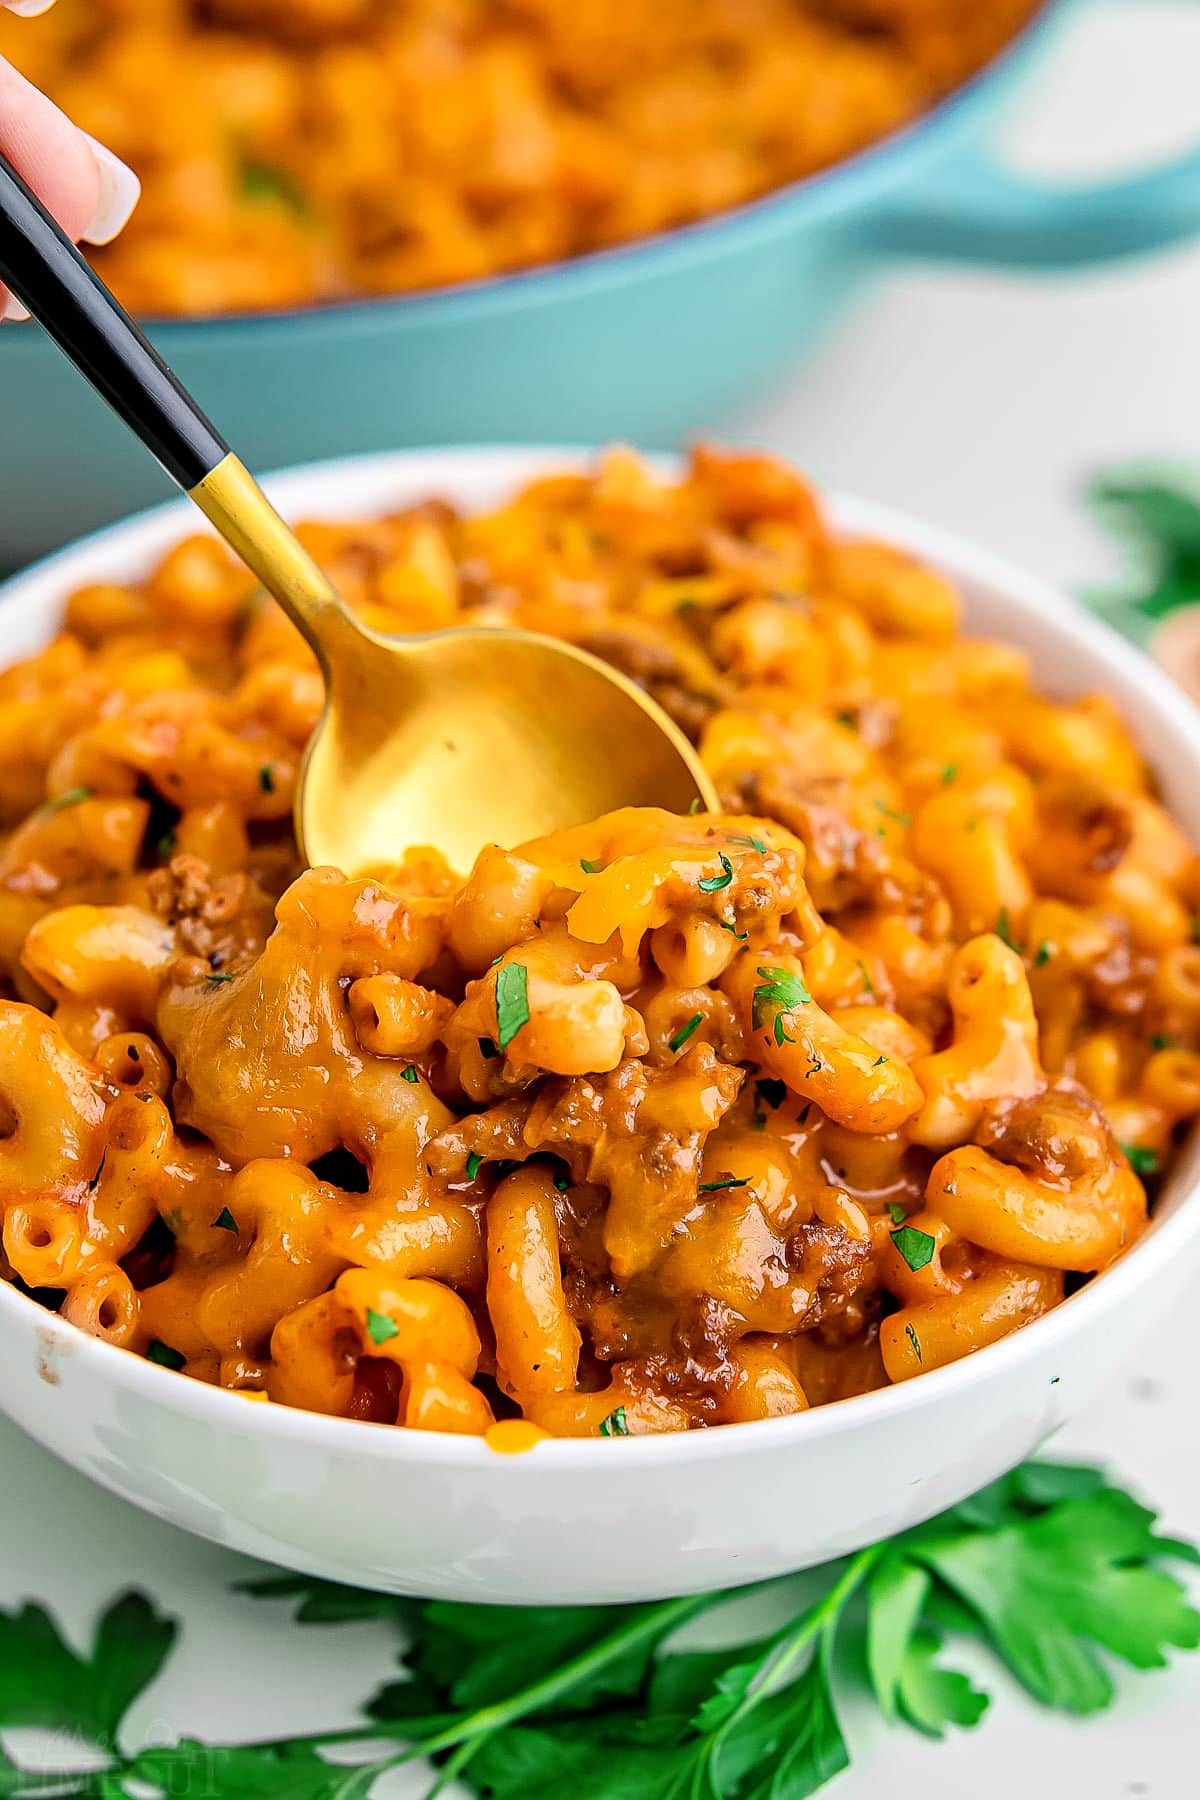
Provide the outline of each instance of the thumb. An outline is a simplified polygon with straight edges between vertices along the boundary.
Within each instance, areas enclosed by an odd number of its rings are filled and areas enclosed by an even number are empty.
[[[125,225],[140,195],[140,185],[132,170],[82,132],[45,96],[7,62],[0,57],[0,148],[73,240],[106,243]]]

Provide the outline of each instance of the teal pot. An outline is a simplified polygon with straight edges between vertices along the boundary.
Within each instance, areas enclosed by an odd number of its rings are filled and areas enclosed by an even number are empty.
[[[290,312],[151,324],[152,339],[246,460],[257,467],[397,446],[466,442],[635,440],[649,447],[668,447],[690,431],[717,426],[733,407],[760,393],[813,342],[861,282],[899,253],[1020,267],[1065,268],[1140,252],[1184,237],[1200,227],[1200,151],[1139,176],[1083,190],[1037,186],[993,164],[986,141],[1004,96],[1033,61],[1065,5],[1056,0],[989,67],[915,124],[834,168],[705,222],[574,261],[444,290]],[[0,564],[11,566],[163,495],[164,479],[32,324],[0,328]]]

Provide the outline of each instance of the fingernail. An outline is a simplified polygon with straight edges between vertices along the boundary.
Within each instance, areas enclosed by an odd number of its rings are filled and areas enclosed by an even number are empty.
[[[8,10],[19,16],[28,17],[37,16],[49,10],[55,0],[4,0]]]
[[[116,237],[128,221],[140,198],[141,184],[135,173],[105,146],[86,133],[84,137],[91,148],[99,176],[99,197],[97,207],[89,226],[82,233],[83,240],[94,245],[106,244]]]
[[[29,311],[13,294],[8,294],[0,308],[0,320],[15,322],[27,321],[31,316]]]

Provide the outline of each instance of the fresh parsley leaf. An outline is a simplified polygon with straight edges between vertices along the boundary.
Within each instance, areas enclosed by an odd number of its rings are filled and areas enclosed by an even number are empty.
[[[725,930],[735,937],[740,943],[748,940],[749,935],[749,931],[739,932],[735,924],[722,920],[717,922],[721,929]]]
[[[413,1609],[413,1603],[388,1594],[353,1587],[302,1574],[283,1574],[257,1578],[235,1584],[236,1591],[263,1599],[295,1599],[298,1603],[294,1616],[297,1623],[323,1625],[382,1619],[405,1620]]]
[[[1159,1032],[1151,1035],[1149,1041],[1149,1046],[1152,1052],[1156,1053],[1171,1047],[1174,1041],[1169,1034]]]
[[[761,982],[752,992],[752,1024],[755,1029],[763,1027],[769,1009],[773,1009],[773,1035],[777,1045],[794,1041],[787,1034],[784,1023],[785,1014],[797,1007],[811,1003],[811,996],[802,979],[791,971],[772,966],[764,966],[757,969]]]
[[[941,1738],[950,1724],[969,1729],[977,1725],[989,1706],[988,1696],[976,1688],[966,1674],[942,1667],[934,1660],[942,1644],[936,1633],[923,1630],[915,1633],[908,1644],[899,1675],[897,1694],[900,1714],[916,1729],[932,1737]]]
[[[733,844],[754,849],[762,854],[766,854],[768,847],[764,841],[752,835],[736,834],[727,834],[727,841]]]
[[[334,1765],[322,1758],[311,1746],[300,1744],[235,1747],[209,1744],[186,1738],[172,1747],[144,1749],[133,1761],[133,1775],[160,1788],[164,1794],[221,1796],[223,1800],[360,1800],[378,1777],[377,1765],[369,1765],[367,1772]]]
[[[365,1322],[368,1335],[375,1345],[380,1346],[397,1336],[399,1329],[394,1320],[387,1315],[368,1308],[365,1315]]]
[[[941,771],[940,779],[943,786],[951,785],[956,779],[959,771],[957,763],[952,762],[945,765]]]
[[[474,1181],[485,1159],[479,1152],[470,1152],[466,1160],[466,1175],[468,1180]]]
[[[712,1181],[700,1183],[697,1191],[701,1193],[741,1188],[749,1185],[749,1178],[737,1179],[728,1174]]]
[[[81,785],[65,791],[47,801],[42,808],[43,813],[52,814],[75,806],[92,796],[93,788]]]
[[[896,1202],[887,1203],[886,1209],[893,1223],[902,1225],[908,1216],[907,1209],[902,1203]]]
[[[992,1532],[939,1531],[937,1522],[916,1535],[910,1551],[968,1607],[1018,1680],[1043,1703],[1081,1714],[1099,1710],[1112,1700],[1114,1683],[1093,1648],[1100,1647],[1141,1669],[1164,1666],[1166,1647],[1200,1647],[1200,1616],[1189,1607],[1182,1585],[1152,1564],[1164,1548],[1153,1532],[1154,1516],[1118,1489],[1102,1487],[1087,1495],[1064,1500],[1029,1519],[1006,1524]]]
[[[258,777],[261,790],[267,794],[272,794],[276,791],[273,771],[270,765],[264,765],[259,768]]]
[[[67,1732],[110,1749],[115,1744],[124,1715],[162,1669],[176,1638],[177,1624],[158,1612],[146,1596],[131,1590],[115,1601],[100,1618],[89,1653],[80,1656],[65,1643],[55,1623],[42,1607],[29,1603],[16,1612],[0,1613],[0,1728],[32,1727]]]
[[[591,861],[587,859],[580,859],[580,867],[583,872],[590,875],[598,874],[603,871],[606,865],[601,861]]]
[[[729,859],[722,853],[718,851],[718,859],[721,865],[722,875],[699,879],[697,883],[698,888],[701,892],[708,893],[719,891],[729,886],[733,878],[733,866]]]
[[[623,1436],[630,1435],[626,1414],[625,1406],[619,1406],[601,1422],[599,1428],[599,1435],[604,1437]]]
[[[205,976],[205,980],[209,983],[215,985],[232,982],[234,978],[233,972],[209,971]]]
[[[212,1223],[213,1228],[236,1234],[239,1228],[236,1221],[229,1208],[225,1205]]]
[[[912,1272],[918,1272],[931,1262],[936,1249],[936,1241],[933,1236],[906,1224],[891,1232],[891,1241]]]
[[[675,1032],[668,1042],[668,1048],[673,1052],[677,1053],[684,1047],[703,1022],[703,1016],[700,1012],[696,1012]]]
[[[1053,947],[1048,940],[1042,940],[1037,947],[1034,959],[1034,966],[1041,968],[1051,959],[1053,952]]]
[[[505,965],[498,970],[496,978],[497,1042],[500,1050],[505,1051],[518,1031],[529,1022],[530,1016],[527,991],[528,972],[524,964],[513,962]]]
[[[905,1325],[905,1334],[911,1345],[919,1363],[923,1363],[923,1354],[918,1336],[911,1322]]]
[[[419,1080],[418,1072],[414,1065],[409,1064],[401,1072],[401,1079],[410,1084],[417,1084]]]
[[[1002,906],[999,910],[994,929],[995,933],[1007,947],[1013,950],[1018,949],[1011,934],[1008,907]]]
[[[179,1371],[185,1367],[186,1359],[182,1353],[157,1338],[151,1340],[146,1352],[146,1359],[168,1369]]]
[[[1151,1148],[1123,1142],[1120,1147],[1134,1173],[1141,1177],[1155,1174],[1160,1166],[1157,1152]]]

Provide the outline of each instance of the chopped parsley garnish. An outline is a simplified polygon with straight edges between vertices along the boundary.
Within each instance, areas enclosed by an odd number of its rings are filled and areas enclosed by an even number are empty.
[[[887,1063],[888,1059],[886,1055],[880,1053],[871,1065],[874,1069]]]
[[[702,802],[699,796],[695,796],[689,804],[688,813],[689,816],[694,816],[701,812],[702,808]]]
[[[1034,959],[1034,967],[1042,967],[1052,958],[1053,948],[1048,940],[1042,940],[1037,947]]]
[[[150,1341],[146,1353],[146,1359],[163,1367],[176,1371],[182,1370],[186,1363],[185,1355],[159,1339],[155,1338]]]
[[[1007,906],[1001,906],[998,913],[994,929],[995,933],[1007,947],[1015,951],[1017,946],[1013,939],[1010,928],[1009,912]]]
[[[177,845],[177,837],[174,830],[168,830],[162,834],[155,847],[155,853],[161,860],[167,860],[174,855]]]
[[[884,816],[905,827],[911,826],[912,821],[911,814],[906,811],[896,809],[881,801],[875,801],[875,807]]]
[[[82,802],[92,796],[93,790],[88,786],[80,785],[68,790],[46,802],[42,810],[46,813],[55,813],[74,806]]]
[[[603,861],[591,861],[587,859],[580,859],[580,866],[583,872],[590,875],[594,875],[602,872],[606,866]]]
[[[259,768],[258,775],[260,787],[264,793],[272,795],[275,791],[275,783],[272,768],[268,765],[264,765]]]
[[[559,1193],[564,1193],[568,1191],[570,1186],[570,1180],[568,1176],[561,1174],[555,1177],[554,1186]]]
[[[365,1323],[368,1336],[375,1345],[380,1346],[398,1335],[399,1329],[394,1320],[387,1315],[368,1308],[365,1315]]]
[[[929,1265],[935,1253],[936,1241],[933,1236],[909,1225],[903,1225],[891,1232],[891,1241],[911,1271],[917,1272]]]
[[[234,973],[226,971],[208,971],[205,976],[206,981],[213,984],[220,984],[230,982],[234,980]]]
[[[530,1016],[527,992],[528,973],[525,965],[515,961],[500,968],[496,978],[496,1002],[499,1049],[504,1052],[518,1032],[529,1022]]]
[[[686,1044],[703,1022],[703,1016],[700,1012],[696,1012],[679,1028],[669,1040],[668,1047],[673,1052],[679,1052]]]
[[[599,1435],[605,1437],[626,1436],[631,1435],[628,1425],[625,1406],[619,1406],[599,1424]]]
[[[778,1046],[795,1041],[787,1034],[784,1023],[785,1014],[801,1006],[811,1004],[811,996],[802,979],[793,972],[774,966],[758,967],[757,973],[763,980],[752,992],[752,1024],[755,1029],[762,1027],[769,1007],[774,1009],[773,1037]]]
[[[905,1334],[911,1345],[919,1363],[923,1363],[923,1356],[919,1339],[915,1330],[910,1322],[905,1326]]]
[[[707,893],[719,891],[730,885],[733,878],[733,865],[723,853],[718,852],[718,856],[722,869],[722,875],[700,879],[697,884],[700,891]]]
[[[857,964],[866,993],[870,999],[875,1000],[878,996],[871,976],[864,960],[859,958]]]
[[[500,1054],[494,1041],[490,1038],[480,1037],[477,1041],[477,1045],[484,1060],[495,1060]]]
[[[958,764],[952,761],[943,767],[940,778],[943,786],[951,785],[956,780],[958,773]]]
[[[1149,1041],[1150,1047],[1153,1052],[1159,1052],[1171,1048],[1173,1043],[1173,1038],[1169,1034],[1161,1033],[1153,1033]]]
[[[782,1105],[787,1095],[786,1083],[776,1078],[761,1078],[755,1081],[755,1096],[758,1101],[774,1110]]]
[[[280,203],[299,218],[307,218],[309,210],[308,203],[303,191],[288,171],[248,154],[240,159],[240,180],[242,197],[252,202]]]
[[[749,1185],[749,1178],[737,1178],[727,1175],[709,1182],[700,1183],[697,1192],[713,1192],[741,1188]]]
[[[485,1159],[479,1152],[471,1152],[466,1159],[466,1175],[468,1180],[474,1181]]]
[[[1133,1172],[1140,1177],[1153,1174],[1158,1171],[1159,1161],[1157,1152],[1151,1148],[1141,1146],[1134,1144],[1122,1144],[1120,1147],[1125,1155]]]
[[[908,1215],[906,1207],[902,1203],[896,1202],[887,1203],[886,1209],[893,1223],[898,1225],[903,1224]]]
[[[749,847],[763,854],[767,852],[767,844],[753,835],[733,834],[728,834],[727,841],[733,844]]]
[[[855,715],[852,711],[846,710],[841,710],[836,713],[836,722],[845,727],[852,730],[857,729],[857,723]]]
[[[410,1084],[417,1084],[419,1080],[419,1075],[415,1066],[409,1063],[401,1073],[401,1079]]]
[[[741,942],[747,941],[749,936],[749,931],[738,931],[733,923],[722,920],[718,921],[720,928],[728,932]]]
[[[212,1222],[213,1228],[236,1234],[238,1230],[238,1226],[229,1208],[226,1205]]]

